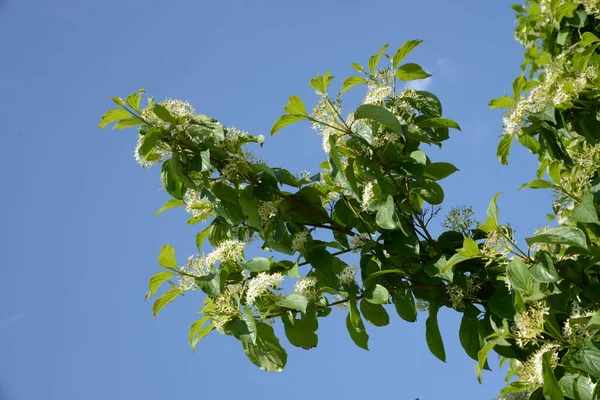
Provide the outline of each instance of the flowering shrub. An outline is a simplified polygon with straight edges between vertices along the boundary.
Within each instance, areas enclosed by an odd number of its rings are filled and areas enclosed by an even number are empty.
[[[490,203],[486,221],[477,224],[469,207],[452,210],[442,224],[445,232],[434,238],[429,226],[445,197],[440,181],[458,170],[450,163],[432,160],[422,149],[426,145],[441,146],[460,125],[443,116],[441,103],[434,94],[410,88],[410,82],[430,76],[418,65],[404,60],[422,41],[411,40],[389,55],[387,44],[364,65],[352,64],[358,75],[345,79],[339,93],[332,93],[330,72],[309,81],[320,97],[311,112],[300,98],[292,95],[271,131],[272,136],[290,124],[308,120],[321,137],[327,160],[319,173],[294,175],[286,169],[269,166],[251,153],[248,145],[262,145],[265,138],[225,126],[210,117],[197,113],[189,103],[173,99],[141,106],[143,92],[113,99],[117,106],[102,117],[101,128],[115,121],[115,128],[138,127],[139,137],[135,158],[145,169],[161,163],[161,184],[172,197],[158,212],[182,206],[190,213],[189,224],[205,223],[196,238],[199,253],[180,265],[170,244],[160,250],[159,263],[164,269],[150,278],[148,297],[155,297],[165,282],[170,286],[154,300],[154,315],[179,296],[193,292],[204,292],[203,318],[192,323],[189,340],[192,348],[212,330],[239,340],[250,361],[266,371],[281,371],[288,358],[270,323],[280,319],[289,343],[309,350],[317,345],[318,318],[328,317],[334,307],[347,309],[346,328],[355,345],[368,350],[367,322],[377,327],[389,324],[388,303],[406,321],[415,323],[419,312],[426,313],[426,341],[433,355],[444,361],[446,356],[436,317],[441,307],[452,308],[463,315],[458,335],[466,353],[476,361],[475,373],[480,381],[492,349],[510,363],[509,377],[516,377],[501,393],[502,398],[590,399],[599,398],[600,360],[600,223],[597,212],[600,201],[600,130],[599,23],[600,0],[529,0],[513,7],[517,12],[516,36],[526,49],[521,75],[514,81],[512,95],[491,100],[490,108],[506,108],[503,136],[496,152],[501,163],[507,164],[510,147],[515,140],[539,157],[538,178],[522,187],[554,191],[554,227],[543,227],[519,245],[510,224],[500,222],[496,194]],[[344,92],[363,84],[368,91],[361,105],[348,113],[343,110]],[[245,248],[252,242],[273,256],[246,259]],[[356,252],[356,266],[347,264],[340,256]],[[203,254],[206,239],[214,250]],[[286,294],[284,281],[292,290]]]

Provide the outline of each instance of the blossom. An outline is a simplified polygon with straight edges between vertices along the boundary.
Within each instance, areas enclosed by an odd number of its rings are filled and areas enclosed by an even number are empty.
[[[523,383],[529,384],[533,387],[542,386],[544,381],[542,370],[543,369],[542,358],[545,353],[549,351],[552,351],[551,360],[551,366],[557,366],[558,360],[557,349],[561,346],[551,343],[547,343],[541,347],[526,361],[521,365],[518,371],[518,380]]]
[[[236,240],[225,240],[220,242],[216,248],[210,253],[206,257],[206,261],[209,265],[213,266],[217,261],[238,261],[243,258],[244,251],[246,243]]]
[[[211,214],[213,210],[212,205],[209,203],[203,202],[200,193],[192,189],[188,189],[185,194],[184,199],[186,206],[186,212],[190,213],[194,217],[202,217],[202,219],[208,218]]]
[[[354,283],[355,281],[355,275],[358,269],[354,266],[346,266],[339,275],[339,279],[340,283],[348,285]]]
[[[536,338],[542,333],[544,329],[545,315],[549,315],[549,309],[544,302],[540,301],[530,305],[526,311],[518,313],[514,320],[515,324],[515,333],[517,344],[521,347],[529,343],[534,343]]]
[[[311,294],[314,292],[314,288],[317,282],[317,281],[316,277],[312,276],[302,278],[297,281],[294,287],[294,291],[295,293],[304,294]]]
[[[280,273],[269,274],[264,272],[260,272],[257,276],[253,278],[248,281],[248,289],[246,295],[246,303],[250,305],[254,304],[255,299],[260,296],[266,292],[268,287],[276,288],[282,283],[283,279],[283,275]]]
[[[205,255],[190,255],[186,264],[180,268],[179,285],[181,292],[198,289],[194,279],[208,275],[211,266],[208,261]]]
[[[372,182],[367,182],[364,187],[363,190],[362,199],[361,203],[363,208],[366,208],[372,201],[374,197],[373,184]]]
[[[192,105],[186,101],[175,99],[167,99],[157,103],[169,111],[171,115],[176,118],[187,117],[192,118],[196,113]],[[152,121],[156,123],[156,125],[163,127],[167,125],[153,112],[154,104],[153,99],[149,98],[148,105],[143,109],[139,111],[142,118],[148,121]]]
[[[368,85],[368,90],[366,95],[363,101],[363,104],[370,104],[381,105],[385,98],[390,96],[392,92],[391,88],[388,86],[372,85]]]
[[[310,235],[308,231],[301,231],[293,236],[292,243],[292,250],[297,251],[299,251],[303,249]]]
[[[464,307],[463,300],[465,296],[464,292],[461,288],[456,285],[452,284],[448,284],[446,287],[446,291],[449,298],[454,309],[460,310]]]
[[[259,203],[258,212],[261,224],[265,225],[269,223],[272,219],[276,217],[278,212],[278,207],[279,201],[261,201]]]

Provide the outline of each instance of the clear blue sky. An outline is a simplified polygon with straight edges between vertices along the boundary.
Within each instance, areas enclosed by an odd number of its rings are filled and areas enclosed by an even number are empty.
[[[154,1],[150,0],[56,1],[0,0],[0,109],[3,116],[0,203],[2,211],[0,265],[0,400],[190,399],[218,398],[277,399],[333,398],[490,400],[502,386],[503,372],[487,373],[481,386],[473,374],[474,362],[465,355],[458,342],[458,320],[453,312],[442,312],[440,323],[448,354],[448,363],[439,362],[426,349],[423,320],[411,325],[394,316],[391,326],[371,329],[371,352],[360,351],[350,340],[344,327],[344,311],[321,322],[319,348],[306,352],[287,345],[290,358],[284,373],[263,373],[248,362],[236,340],[215,334],[202,341],[195,356],[186,344],[189,325],[195,318],[201,297],[187,296],[165,309],[156,321],[151,318],[151,303],[143,302],[148,277],[159,270],[156,261],[159,247],[170,241],[182,259],[194,251],[195,227],[187,227],[181,209],[153,217],[167,196],[159,187],[158,170],[143,170],[133,160],[135,131],[98,131],[99,116],[112,105],[109,96],[123,96],[142,87],[158,99],[172,97],[190,100],[198,111],[256,134],[267,133],[291,94],[298,94],[310,105],[316,100],[307,79],[330,68],[340,81],[352,73],[350,61],[363,63],[386,42],[396,46],[413,37],[427,40],[410,57],[434,74],[429,89],[443,100],[446,115],[463,126],[434,158],[455,163],[461,171],[443,182],[447,198],[446,205],[473,205],[482,219],[490,197],[501,190],[501,219],[515,223],[521,238],[543,223],[550,206],[547,194],[516,191],[520,184],[533,178],[535,158],[522,150],[512,151],[510,167],[501,167],[494,158],[502,114],[488,111],[487,102],[508,90],[520,67],[521,49],[513,38],[513,13],[509,1],[453,0],[290,1]],[[268,140],[261,155],[271,163],[296,171],[312,169],[324,158],[319,139],[307,125],[297,125]]]

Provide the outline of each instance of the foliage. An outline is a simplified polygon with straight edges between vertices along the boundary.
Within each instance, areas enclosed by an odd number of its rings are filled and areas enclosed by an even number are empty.
[[[154,315],[179,296],[196,291],[204,292],[203,317],[191,325],[190,344],[194,350],[199,340],[213,331],[238,339],[250,361],[266,371],[282,371],[288,356],[269,323],[281,320],[288,343],[308,350],[318,345],[318,319],[327,317],[334,307],[345,306],[347,332],[356,345],[368,350],[367,323],[377,327],[388,325],[391,303],[402,320],[416,322],[419,312],[426,313],[426,341],[433,355],[445,361],[445,351],[437,320],[438,311],[445,306],[463,315],[458,337],[466,353],[475,360],[475,373],[480,381],[491,350],[510,362],[509,378],[516,377],[501,393],[502,398],[593,399],[600,397],[596,384],[600,378],[600,265],[598,208],[600,204],[599,147],[600,132],[599,17],[600,5],[597,0],[528,0],[525,5],[512,6],[517,12],[516,38],[526,47],[521,75],[514,80],[512,93],[491,101],[490,108],[507,108],[497,156],[506,165],[510,148],[515,141],[529,149],[539,160],[538,178],[522,187],[554,191],[554,227],[542,228],[519,245],[509,224],[501,223],[496,194],[487,209],[487,220],[475,227],[472,209],[458,209],[449,215],[441,235],[433,237],[429,224],[445,197],[440,181],[458,170],[450,163],[432,160],[423,149],[425,145],[441,146],[460,125],[442,115],[442,106],[434,93],[399,87],[399,83],[429,77],[419,65],[403,61],[422,41],[410,39],[394,53],[387,53],[388,44],[369,59],[366,67],[353,63],[357,75],[345,79],[338,94],[332,88],[334,77],[328,72],[309,81],[320,98],[310,113],[299,96],[291,96],[283,114],[272,127],[272,136],[290,124],[308,121],[321,136],[326,158],[319,173],[296,175],[258,160],[247,148],[250,144],[262,145],[265,138],[227,127],[210,117],[196,113],[191,104],[173,99],[140,107],[143,91],[114,101],[117,107],[104,114],[100,127],[115,122],[115,128],[139,127],[136,160],[146,168],[161,162],[161,184],[172,197],[158,212],[182,206],[190,213],[189,224],[205,223],[196,238],[199,253],[180,264],[170,244],[161,249],[158,263],[165,269],[150,278],[148,297],[155,296]],[[368,89],[362,104],[348,114],[342,112],[344,93],[361,84]],[[273,255],[246,259],[243,252],[251,242]],[[346,253],[355,253],[358,267],[346,263]],[[201,253],[207,238],[213,251]],[[157,294],[166,281],[170,289]]]

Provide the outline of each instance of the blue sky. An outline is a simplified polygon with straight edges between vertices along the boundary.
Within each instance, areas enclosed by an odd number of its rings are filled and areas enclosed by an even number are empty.
[[[309,106],[316,100],[307,79],[330,68],[339,81],[352,74],[351,61],[363,63],[386,42],[396,48],[409,38],[426,40],[409,58],[434,74],[428,88],[442,99],[445,116],[457,120],[463,128],[439,151],[429,153],[438,161],[453,161],[461,171],[442,182],[446,193],[445,210],[454,205],[473,205],[482,219],[492,194],[501,191],[501,219],[515,223],[521,238],[543,223],[551,205],[547,193],[516,191],[520,184],[534,178],[535,158],[520,148],[513,149],[509,167],[501,167],[494,157],[502,114],[487,110],[487,101],[508,92],[520,66],[521,48],[513,39],[512,1],[444,0],[302,1],[169,1],[135,0],[73,1],[0,1],[0,111],[4,114],[1,205],[0,374],[0,399],[21,400],[56,399],[60,400],[199,398],[315,398],[428,399],[453,398],[480,400],[493,398],[502,386],[503,372],[486,373],[482,386],[475,380],[473,365],[458,343],[458,319],[453,312],[442,312],[440,322],[449,362],[439,362],[426,349],[423,319],[412,325],[395,318],[388,328],[370,328],[371,352],[356,348],[345,331],[343,310],[321,322],[319,347],[308,352],[288,346],[290,362],[281,374],[263,373],[248,362],[237,340],[213,334],[201,342],[194,356],[187,343],[188,326],[196,317],[201,297],[187,296],[164,310],[156,321],[151,318],[151,303],[143,302],[148,277],[159,270],[156,261],[159,248],[169,241],[182,259],[194,251],[194,237],[199,227],[188,227],[181,209],[153,217],[168,195],[159,189],[158,169],[142,170],[133,160],[135,131],[98,131],[99,116],[112,105],[109,96],[123,96],[142,87],[158,99],[169,97],[190,100],[198,111],[256,134],[267,133],[291,94],[300,95]],[[285,166],[293,171],[314,170],[323,157],[319,139],[308,125],[296,125],[267,140],[261,155],[272,165]]]

